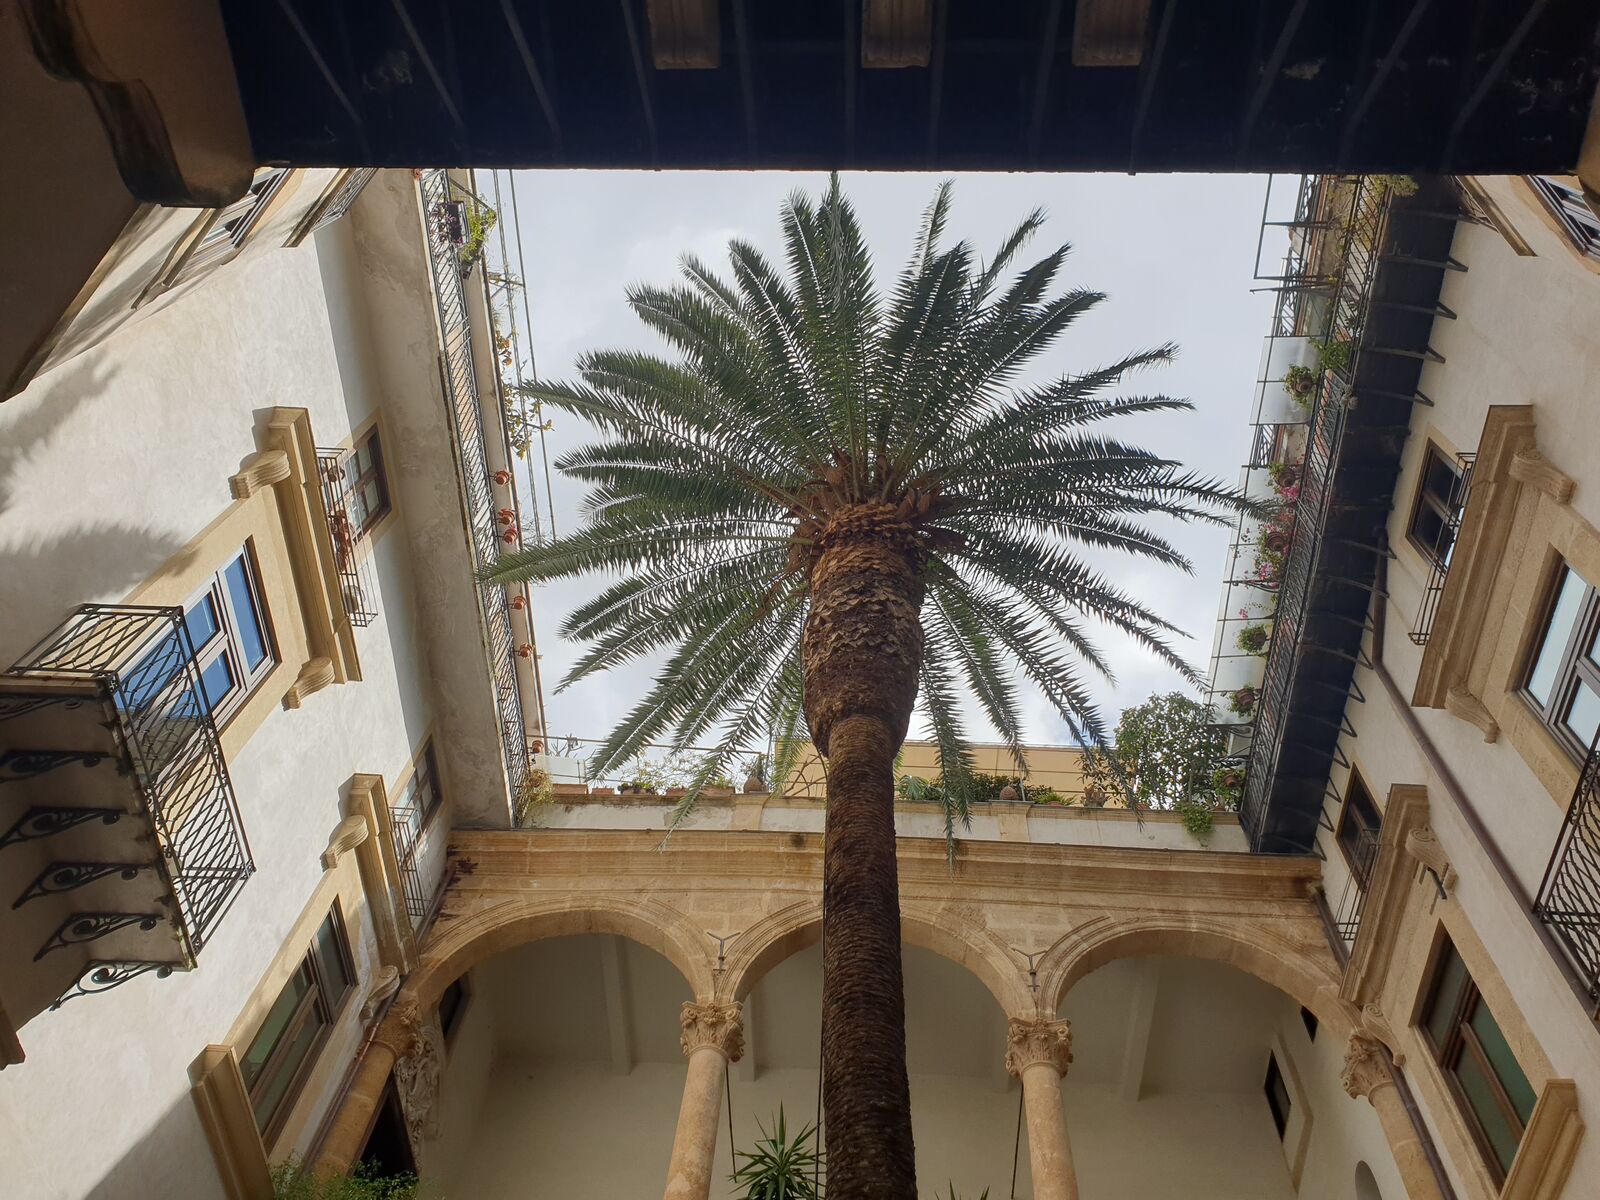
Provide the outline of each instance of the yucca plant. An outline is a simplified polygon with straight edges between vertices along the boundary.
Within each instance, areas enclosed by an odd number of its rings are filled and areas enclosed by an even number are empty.
[[[767,732],[792,748],[802,720],[827,765],[827,832],[824,857],[823,1078],[826,1144],[834,1200],[916,1197],[905,1049],[893,808],[895,758],[919,699],[938,746],[947,832],[967,816],[971,767],[960,700],[970,694],[1025,772],[1016,676],[1032,681],[1081,742],[1104,741],[1086,676],[1111,673],[1091,638],[1095,627],[1123,632],[1193,679],[1167,640],[1174,627],[1084,561],[1090,547],[1188,568],[1146,518],[1225,521],[1242,502],[1233,491],[1104,430],[1108,420],[1189,408],[1169,396],[1112,394],[1130,375],[1167,362],[1175,351],[1164,345],[1037,385],[1021,386],[1021,371],[1103,296],[1055,286],[1068,246],[1018,269],[1017,258],[1044,218],[1030,213],[983,264],[966,243],[943,245],[951,191],[942,185],[926,213],[910,260],[887,291],[880,289],[854,212],[836,180],[818,202],[796,193],[781,211],[786,271],[741,240],[730,244],[731,281],[686,258],[678,286],[629,288],[630,306],[675,352],[599,351],[581,357],[577,382],[529,385],[530,397],[584,418],[599,436],[560,458],[560,469],[593,485],[583,527],[549,544],[506,555],[483,579],[549,581],[596,571],[622,576],[567,617],[564,636],[591,643],[562,685],[652,653],[665,657],[656,681],[594,756],[601,776],[652,741],[717,742],[701,766],[700,785]]]
[[[816,1142],[816,1126],[809,1123],[796,1132],[792,1138],[788,1135],[784,1111],[781,1105],[771,1131],[757,1121],[761,1136],[750,1151],[736,1151],[736,1157],[741,1161],[730,1179],[739,1187],[741,1200],[822,1200],[825,1189],[821,1176],[822,1157]]]

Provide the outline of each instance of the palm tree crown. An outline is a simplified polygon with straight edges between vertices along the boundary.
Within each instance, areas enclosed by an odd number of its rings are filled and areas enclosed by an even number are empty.
[[[1105,731],[1084,681],[1084,669],[1112,675],[1089,633],[1095,623],[1124,631],[1191,678],[1167,639],[1174,627],[1084,563],[1083,547],[1107,547],[1189,569],[1187,561],[1143,520],[1152,515],[1217,522],[1237,502],[1233,491],[1094,427],[1113,417],[1190,408],[1188,402],[1160,395],[1108,396],[1130,374],[1173,358],[1168,344],[1035,387],[1015,386],[1021,371],[1104,294],[1075,287],[1052,294],[1069,246],[1016,270],[1012,266],[1044,217],[1031,212],[984,265],[966,243],[942,246],[951,188],[943,184],[924,216],[912,256],[887,294],[879,290],[855,214],[836,177],[819,203],[795,193],[782,210],[787,273],[743,240],[730,244],[731,283],[689,257],[676,287],[633,286],[628,303],[680,354],[676,361],[635,351],[592,351],[578,362],[582,382],[531,385],[533,398],[582,417],[606,436],[559,459],[559,470],[594,484],[583,529],[549,544],[505,555],[484,579],[545,581],[600,570],[624,576],[568,616],[562,635],[591,644],[561,686],[640,656],[667,652],[659,678],[596,754],[597,771],[629,759],[649,740],[720,743],[703,770],[708,779],[752,736],[794,734],[800,717],[801,645],[812,568],[837,519],[881,521],[907,538],[924,586],[919,697],[940,748],[947,793],[963,813],[964,731],[957,698],[963,685],[1023,763],[1015,667],[1034,682],[1079,740],[1102,743]]]

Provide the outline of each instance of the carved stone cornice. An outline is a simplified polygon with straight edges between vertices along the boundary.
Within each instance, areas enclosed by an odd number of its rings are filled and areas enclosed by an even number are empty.
[[[1008,1021],[1007,1045],[1004,1063],[1006,1071],[1018,1079],[1026,1069],[1035,1065],[1049,1065],[1061,1075],[1065,1075],[1072,1061],[1070,1021],[1062,1020],[1036,1019],[1031,1020],[1012,1017]]]
[[[247,499],[260,492],[289,478],[291,473],[290,459],[282,450],[265,450],[253,453],[242,462],[239,471],[230,478],[230,493],[236,499]]]
[[[295,681],[286,692],[283,702],[286,708],[295,709],[301,707],[310,696],[337,682],[337,674],[333,661],[326,657],[316,657],[303,665]]]
[[[1519,451],[1512,457],[1509,468],[1509,476],[1520,483],[1533,487],[1548,496],[1558,504],[1565,504],[1569,502],[1575,490],[1576,485],[1573,479],[1559,470],[1536,448],[1529,447]]]
[[[684,1002],[680,1016],[681,1032],[680,1045],[686,1057],[702,1049],[713,1049],[731,1062],[738,1062],[744,1054],[744,1045],[741,1006],[737,1004],[721,1004]]]
[[[1385,1048],[1374,1038],[1358,1033],[1351,1035],[1341,1072],[1341,1081],[1347,1094],[1354,1099],[1365,1099],[1373,1103],[1373,1093],[1383,1086],[1393,1086],[1393,1080],[1385,1060]]]
[[[371,829],[365,816],[353,814],[344,818],[332,833],[321,857],[322,866],[326,870],[332,870],[336,868],[341,857],[353,850],[368,838]]]
[[[1491,743],[1497,741],[1500,731],[1499,724],[1485,705],[1464,686],[1453,685],[1446,690],[1443,707],[1451,714],[1477,727],[1483,735],[1484,742]]]
[[[1403,847],[1409,856],[1433,872],[1440,888],[1447,894],[1453,891],[1457,876],[1430,826],[1420,826],[1408,831]]]
[[[1398,1067],[1405,1064],[1405,1055],[1401,1050],[1398,1035],[1379,1006],[1373,1003],[1367,1003],[1360,1011],[1358,1022],[1361,1032],[1383,1044],[1389,1051],[1394,1064]]]

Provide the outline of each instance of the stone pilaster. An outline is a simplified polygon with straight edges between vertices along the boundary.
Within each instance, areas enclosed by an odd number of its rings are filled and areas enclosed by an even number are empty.
[[[1417,1133],[1401,1100],[1387,1051],[1376,1038],[1358,1033],[1351,1036],[1340,1076],[1346,1091],[1353,1099],[1366,1099],[1376,1112],[1410,1200],[1441,1200],[1436,1180]]]

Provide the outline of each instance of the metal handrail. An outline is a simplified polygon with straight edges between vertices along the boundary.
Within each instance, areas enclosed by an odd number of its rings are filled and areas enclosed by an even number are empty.
[[[427,225],[427,245],[437,307],[441,345],[441,372],[467,505],[467,524],[476,567],[492,567],[499,559],[503,546],[488,458],[481,400],[473,357],[462,266],[457,249],[444,230],[442,216],[452,198],[450,180],[444,170],[424,170],[419,182]],[[529,765],[527,738],[516,674],[516,649],[505,587],[477,587],[501,729],[502,751],[513,806],[525,792]]]
[[[1470,498],[1476,453],[1463,453],[1456,456],[1460,471],[1450,499],[1452,513],[1446,524],[1449,538],[1445,555],[1434,560],[1425,592],[1409,636],[1414,645],[1425,646],[1428,642],[1444,594],[1452,554]]]
[[[1555,937],[1578,974],[1591,1004],[1591,1015],[1600,1017],[1600,733],[1587,755],[1533,907],[1534,914]]]
[[[370,557],[361,552],[360,545],[365,539],[365,532],[349,515],[349,494],[347,484],[352,450],[318,449],[316,453],[343,606],[353,626],[367,628],[375,618],[377,590],[371,576]]]

